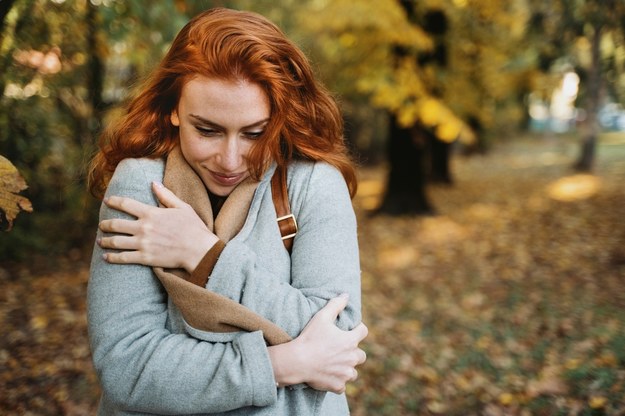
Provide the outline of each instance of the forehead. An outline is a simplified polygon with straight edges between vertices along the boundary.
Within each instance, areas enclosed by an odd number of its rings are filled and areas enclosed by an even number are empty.
[[[264,90],[259,84],[248,81],[244,79],[232,79],[210,78],[202,76],[196,76],[183,85],[180,100],[190,102],[207,101],[223,99],[224,100],[240,101],[242,104],[253,101],[259,103],[268,102],[268,98]]]
[[[263,88],[258,84],[242,79],[227,80],[218,78],[210,78],[198,76],[185,83],[182,90],[178,109],[182,116],[195,115],[225,126],[232,124],[249,125],[268,118],[270,114],[270,106],[268,98]]]

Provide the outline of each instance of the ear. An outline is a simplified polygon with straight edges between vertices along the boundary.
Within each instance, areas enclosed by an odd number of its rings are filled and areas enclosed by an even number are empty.
[[[180,123],[180,121],[178,115],[177,110],[174,109],[171,114],[170,119],[171,117],[171,123],[175,126],[179,127]]]

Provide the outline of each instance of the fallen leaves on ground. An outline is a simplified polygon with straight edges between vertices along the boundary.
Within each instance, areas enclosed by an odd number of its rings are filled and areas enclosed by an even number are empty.
[[[362,258],[364,318],[371,332],[364,345],[369,359],[359,373],[359,379],[349,390],[353,415],[625,415],[625,171],[625,146],[600,146],[596,173],[579,176],[569,169],[578,145],[560,138],[543,138],[506,143],[488,155],[454,159],[454,187],[431,187],[428,192],[438,213],[428,218],[370,216],[359,210],[359,226]],[[354,200],[357,206],[370,207],[384,173],[382,168],[362,171],[365,192]]]
[[[92,367],[86,327],[85,299],[88,270],[84,263],[71,260],[60,264],[61,271],[32,276],[26,267],[21,275],[11,275],[5,270],[0,269],[0,327],[2,331],[0,344],[0,415],[93,415],[99,394],[99,387]]]
[[[578,144],[550,138],[505,143],[487,155],[454,159],[454,187],[431,187],[428,191],[437,211],[437,216],[396,218],[370,215],[364,210],[381,197],[385,169],[363,169],[361,192],[354,201],[359,218],[363,288],[363,315],[371,333],[364,344],[369,360],[359,370],[359,380],[347,387],[353,415],[625,415],[625,145],[600,145],[596,173],[576,177],[569,168]],[[94,415],[99,389],[91,364],[86,331],[85,300],[87,269],[69,264],[55,272],[18,276],[0,273],[0,392],[0,414]]]

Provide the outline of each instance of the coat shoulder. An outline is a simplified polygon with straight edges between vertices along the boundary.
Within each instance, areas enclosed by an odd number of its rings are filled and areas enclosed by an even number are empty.
[[[159,182],[163,180],[165,164],[163,159],[134,158],[129,158],[121,161],[118,165],[108,185],[106,194],[105,196],[118,194],[137,198],[143,200],[140,195],[151,195],[151,191],[150,184],[155,181]],[[153,198],[147,198],[151,201]]]

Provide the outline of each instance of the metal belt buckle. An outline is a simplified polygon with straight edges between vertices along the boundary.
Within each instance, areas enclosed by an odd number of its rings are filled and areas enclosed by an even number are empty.
[[[292,238],[297,234],[298,230],[298,228],[296,220],[293,214],[292,213],[281,217],[276,218],[278,223],[281,221],[285,220],[292,219],[292,224],[295,231],[291,234],[286,235],[282,236],[282,240],[286,240],[287,239]]]

